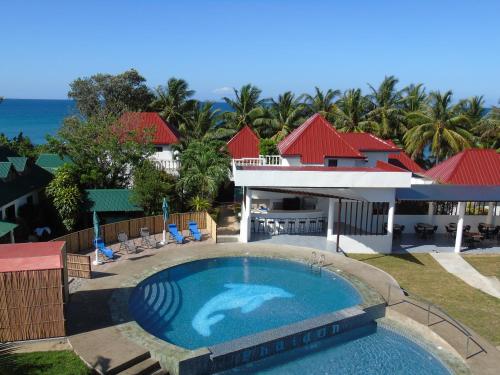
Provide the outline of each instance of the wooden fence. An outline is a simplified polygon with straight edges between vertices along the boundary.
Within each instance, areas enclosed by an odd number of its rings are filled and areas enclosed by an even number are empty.
[[[126,233],[129,238],[136,238],[140,236],[140,228],[147,227],[152,234],[162,233],[163,229],[163,220],[162,215],[152,216],[139,218],[102,225],[100,227],[100,234],[106,244],[116,243],[118,233],[122,232]],[[176,224],[180,231],[188,229],[188,222],[193,221],[197,222],[199,228],[207,231],[216,242],[216,237],[217,225],[210,215],[206,212],[192,212],[188,213],[176,213],[169,215],[168,224]],[[77,253],[93,248],[94,232],[92,227],[65,235],[53,240],[56,241],[66,241],[66,248],[68,253]]]
[[[68,276],[81,278],[85,278],[89,279],[92,277],[91,272],[91,257],[86,255],[76,254],[67,254],[67,266]]]
[[[0,342],[47,338],[65,336],[63,275],[64,269],[51,269],[49,270],[23,271],[0,273]]]

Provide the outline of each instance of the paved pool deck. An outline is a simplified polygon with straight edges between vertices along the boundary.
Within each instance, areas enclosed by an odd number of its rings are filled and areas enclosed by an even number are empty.
[[[156,347],[168,348],[164,355],[170,357],[163,360],[177,361],[189,354],[185,350],[155,338],[145,332],[127,315],[127,297],[133,288],[139,281],[152,274],[170,266],[198,259],[226,256],[264,256],[303,261],[311,256],[312,248],[262,243],[236,244],[214,244],[210,239],[201,243],[192,243],[181,245],[169,244],[158,249],[145,250],[138,254],[126,255],[117,261],[105,263],[94,268],[94,278],[89,280],[74,279],[71,284],[71,296],[67,308],[69,340],[76,353],[99,372],[104,373],[118,366],[134,356],[140,356]],[[324,252],[328,266],[350,275],[367,285],[381,297],[387,298],[389,284],[397,287],[397,282],[387,273],[370,265],[330,252]],[[477,354],[466,361],[474,374],[496,375],[500,366],[500,353],[489,343],[471,331],[474,337],[486,351]],[[452,324],[442,321],[428,327],[452,346],[457,353],[464,353],[465,338]],[[391,296],[392,306],[388,310],[393,310],[410,318],[417,324],[424,322],[427,314],[408,304],[394,302],[406,298],[398,288],[392,288]]]

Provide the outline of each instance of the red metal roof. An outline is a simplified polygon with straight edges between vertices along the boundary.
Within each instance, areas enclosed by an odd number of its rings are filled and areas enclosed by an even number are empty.
[[[500,155],[493,149],[467,149],[442,162],[426,172],[425,174],[436,181],[443,184],[470,185],[478,185],[485,186],[500,185]]]
[[[300,156],[303,164],[323,164],[325,157],[354,158],[363,158],[362,154],[343,139],[340,135],[326,119],[319,114],[315,114],[291,133],[277,145],[281,155],[286,156]]]
[[[400,152],[398,153],[389,154],[389,158],[388,160],[390,164],[407,169],[413,173],[418,174],[425,174],[425,170],[417,163],[412,159],[402,150],[396,146],[392,140],[385,140],[385,142],[391,145],[400,150]]]
[[[152,143],[156,145],[165,145],[174,144],[179,142],[179,134],[176,128],[166,122],[155,112],[126,112],[120,117],[119,122],[127,131],[134,130],[142,132],[152,128],[153,132],[153,138]]]
[[[50,242],[24,243],[0,245],[0,272],[9,272],[54,269],[58,269],[63,268],[63,264],[62,260],[61,251],[66,242],[62,241],[54,241]]]
[[[227,148],[233,159],[250,158],[255,158],[259,157],[259,138],[251,128],[247,125],[236,134],[227,142]]]
[[[407,171],[397,167],[388,164],[383,162],[377,162],[377,167],[339,167],[317,166],[282,166],[276,165],[254,166],[239,166],[236,168],[243,170],[262,170],[285,171],[319,171],[342,172],[407,172]]]
[[[372,134],[368,133],[339,133],[344,140],[352,146],[358,150],[362,152],[377,151],[384,152],[392,152],[401,150],[395,146],[392,142],[390,143],[379,138]]]

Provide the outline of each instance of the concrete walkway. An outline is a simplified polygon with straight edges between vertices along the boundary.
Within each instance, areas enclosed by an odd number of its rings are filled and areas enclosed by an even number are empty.
[[[471,286],[500,299],[500,281],[494,278],[487,277],[478,272],[475,268],[462,258],[459,254],[453,253],[430,253],[431,255],[445,270],[459,278]]]

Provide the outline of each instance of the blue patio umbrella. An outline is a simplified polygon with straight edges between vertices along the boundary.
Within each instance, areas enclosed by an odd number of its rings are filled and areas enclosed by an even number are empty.
[[[168,203],[166,198],[164,196],[162,205],[163,217],[163,221],[164,225],[163,232],[162,244],[165,244],[166,242],[166,224],[168,220],[169,214],[169,208]]]

